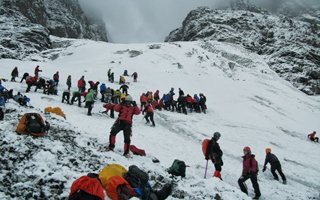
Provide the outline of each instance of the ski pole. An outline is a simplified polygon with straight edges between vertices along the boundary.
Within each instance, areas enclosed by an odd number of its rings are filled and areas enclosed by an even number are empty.
[[[204,178],[206,178],[207,168],[208,164],[208,160],[207,159],[205,170]]]

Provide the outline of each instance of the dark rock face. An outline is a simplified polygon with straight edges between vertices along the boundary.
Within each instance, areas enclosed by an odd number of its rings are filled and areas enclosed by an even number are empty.
[[[291,18],[281,15],[277,16],[256,7],[243,4],[239,1],[240,3],[232,5],[232,9],[222,10],[214,10],[207,8],[199,8],[190,12],[183,22],[181,27],[171,32],[165,39],[166,42],[183,41],[210,40],[214,40],[236,44],[241,46],[260,55],[263,55],[270,67],[282,77],[304,92],[311,95],[320,94],[320,80],[319,76],[320,68],[320,15],[320,11],[315,11],[314,15],[301,15],[295,18]]]
[[[32,1],[18,0],[0,0],[0,58],[24,59],[30,55],[35,54],[48,49],[53,48],[49,36],[50,35],[69,38],[85,38],[89,39],[107,41],[107,37],[105,27],[104,25],[99,25],[91,24],[83,13],[77,0],[36,0]]]
[[[49,31],[45,27],[30,22],[30,20],[25,17],[15,10],[0,8],[0,58],[4,58],[21,59],[26,56],[31,54],[38,53],[51,47],[49,36]]]
[[[32,1],[18,0],[4,0],[2,4],[4,7],[19,11],[33,23],[41,25],[45,27],[50,31],[50,35],[61,37],[74,38],[84,38],[96,40],[107,41],[107,35],[103,23],[99,23],[97,26],[89,22],[87,18],[84,14],[77,0],[36,0]]]

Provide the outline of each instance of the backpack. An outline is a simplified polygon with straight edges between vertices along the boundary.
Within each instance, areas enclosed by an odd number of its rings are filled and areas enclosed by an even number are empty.
[[[104,200],[104,190],[99,179],[97,174],[89,174],[86,176],[82,176],[74,181],[72,184],[68,200]]]
[[[101,170],[100,170],[99,174],[99,178],[104,188],[107,184],[109,180],[112,176],[123,176],[127,171],[124,167],[118,164],[108,164]]]
[[[186,166],[185,162],[177,159],[175,159],[173,163],[169,169],[168,168],[168,173],[174,175],[174,176],[178,176],[185,177],[186,167]]]
[[[19,134],[29,134],[33,136],[42,136],[46,135],[46,131],[48,131],[50,126],[50,124],[46,121],[44,121],[40,114],[36,113],[25,113],[21,118],[17,126],[16,131]]]
[[[141,193],[142,199],[146,199],[146,197],[148,197],[151,191],[150,184],[149,186],[148,180],[149,182],[149,177],[147,173],[140,169],[136,166],[135,165],[131,165],[129,168],[128,172],[124,175],[124,177],[128,182],[131,186],[131,187],[135,189],[137,188],[141,190]]]
[[[134,196],[135,196],[135,192],[131,186],[129,184],[123,177],[119,176],[112,176],[107,183],[106,188],[106,192],[109,198],[113,200],[125,200],[129,199]]]
[[[207,147],[209,143],[210,140],[208,139],[204,139],[202,143],[202,151],[204,156],[206,156]]]
[[[145,150],[137,148],[135,145],[130,145],[130,150],[133,154],[142,156],[146,156]]]

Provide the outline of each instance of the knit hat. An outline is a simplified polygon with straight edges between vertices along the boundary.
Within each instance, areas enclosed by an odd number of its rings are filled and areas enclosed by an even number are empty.
[[[247,153],[251,153],[251,150],[249,146],[245,146],[243,149],[243,151],[246,151]]]
[[[213,135],[213,138],[217,140],[221,137],[221,134],[219,132],[215,132]]]

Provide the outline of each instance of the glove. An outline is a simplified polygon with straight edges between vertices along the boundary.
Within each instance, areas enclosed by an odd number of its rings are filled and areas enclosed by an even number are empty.
[[[132,101],[132,105],[135,106],[137,106],[136,101]]]
[[[262,173],[263,172],[267,171],[266,170],[266,167],[263,167]]]
[[[209,160],[209,156],[205,156],[205,160]]]

